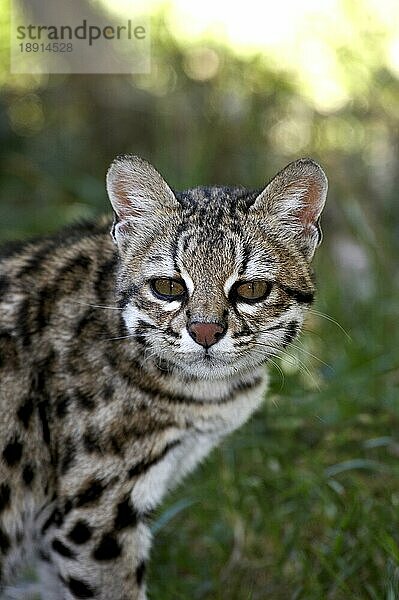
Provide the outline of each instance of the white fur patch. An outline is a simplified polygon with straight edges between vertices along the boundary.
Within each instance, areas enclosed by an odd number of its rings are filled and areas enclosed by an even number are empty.
[[[263,301],[256,304],[250,304],[243,302],[237,302],[237,307],[240,312],[244,314],[250,315],[254,315],[258,313],[260,308],[263,308]]]
[[[155,325],[155,322],[145,313],[140,312],[138,308],[131,303],[129,303],[126,307],[123,312],[123,318],[125,322],[127,328],[131,333],[136,329],[137,325],[140,320],[152,325]]]
[[[179,264],[179,267],[181,275],[185,283],[187,289],[190,296],[193,294],[194,290],[194,283],[188,272],[186,270],[182,264]]]
[[[226,297],[228,297],[230,291],[235,282],[237,281],[238,277],[238,270],[235,270],[227,279],[224,285],[224,292]]]
[[[165,255],[161,262],[154,263],[150,257],[143,262],[142,268],[145,275],[146,279],[163,278],[173,278],[176,276],[176,272],[173,260],[165,249]]]
[[[132,503],[139,511],[145,512],[154,508],[160,503],[167,490],[170,486],[170,481],[171,473],[176,469],[177,463],[177,458],[181,451],[181,446],[177,447],[169,451],[164,459],[150,468],[144,475],[140,477],[134,485],[131,493]]]
[[[243,424],[262,402],[266,378],[259,386],[247,392],[243,392],[231,402],[217,406],[210,404],[199,409],[195,421],[195,429],[187,429],[180,438],[178,445],[171,449],[161,461],[155,464],[135,482],[131,495],[133,505],[141,511],[151,510],[161,502],[166,492],[176,486],[185,475],[192,471],[195,467],[211,450],[219,441],[223,437]]]
[[[277,266],[272,258],[269,260],[265,260],[265,257],[263,253],[253,253],[247,264],[245,272],[242,278],[249,280],[263,278],[270,281],[270,280],[274,279],[277,273]]]
[[[180,351],[190,353],[195,352],[202,352],[203,350],[192,338],[189,334],[186,327],[183,327],[180,331]]]
[[[163,301],[163,305],[162,307],[164,311],[171,312],[178,310],[181,306],[181,302],[176,300],[175,300],[171,302],[167,302]]]
[[[128,304],[123,313],[123,318],[127,327],[129,331],[133,331],[136,327],[139,319],[141,318],[141,314],[137,307],[133,306],[132,304]]]

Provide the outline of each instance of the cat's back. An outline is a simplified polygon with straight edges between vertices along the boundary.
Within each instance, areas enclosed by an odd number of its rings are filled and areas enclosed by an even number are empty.
[[[53,316],[57,313],[57,307],[61,299],[70,298],[71,302],[93,302],[93,295],[100,301],[109,290],[101,290],[104,272],[112,269],[116,259],[112,242],[108,234],[111,221],[105,217],[97,221],[81,223],[63,229],[54,235],[27,241],[6,243],[0,246],[0,341],[6,335],[12,335],[21,351],[31,349],[34,344],[45,340],[46,329],[51,329]]]

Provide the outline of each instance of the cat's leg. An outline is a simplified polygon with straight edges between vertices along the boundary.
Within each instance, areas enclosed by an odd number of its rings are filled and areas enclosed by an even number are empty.
[[[91,598],[99,600],[146,600],[145,583],[144,579],[146,562],[148,557],[148,548],[143,551],[149,536],[147,527],[139,524],[135,530],[118,535],[108,532],[104,533],[96,543],[77,548],[70,545],[58,545],[54,559],[63,588],[62,600],[74,600],[78,598]],[[60,543],[63,538],[62,531],[57,531],[55,537]]]
[[[148,525],[134,513],[128,499],[118,501],[115,507],[99,506],[92,510],[76,508],[72,510],[57,524],[53,523],[46,533],[46,539],[52,563],[55,567],[57,574],[57,583],[60,587],[59,596],[52,595],[52,600],[75,600],[79,598],[92,598],[96,600],[146,600],[145,572],[150,546],[150,533]],[[112,512],[112,519],[106,518]]]
[[[39,554],[39,558],[37,562],[37,572],[40,582],[40,594],[38,597],[42,600],[54,600],[63,597],[63,585],[59,578],[56,566],[53,564],[51,554],[48,548],[41,548]]]

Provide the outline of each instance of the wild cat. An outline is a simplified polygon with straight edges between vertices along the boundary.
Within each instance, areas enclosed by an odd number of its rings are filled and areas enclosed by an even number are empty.
[[[55,236],[3,247],[0,260],[0,545],[2,576],[1,598],[7,598],[22,560],[37,560],[41,598],[46,600],[88,598],[103,600],[144,600],[146,596],[145,573],[151,542],[149,518],[168,490],[174,487],[224,436],[244,423],[263,401],[267,385],[266,362],[296,337],[315,292],[310,263],[321,237],[319,219],[327,194],[327,178],[319,165],[307,158],[289,164],[263,189],[253,191],[240,187],[198,187],[182,192],[173,191],[151,164],[133,155],[116,158],[107,174],[107,187],[115,218],[74,226]]]

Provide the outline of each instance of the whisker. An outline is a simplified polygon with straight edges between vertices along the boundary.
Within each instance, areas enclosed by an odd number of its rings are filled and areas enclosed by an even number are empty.
[[[120,340],[125,339],[138,337],[138,335],[134,334],[129,334],[125,336],[120,336],[108,338],[104,338],[103,337],[104,341],[109,341]]]
[[[332,369],[333,369],[332,365],[329,364],[307,350],[298,345],[291,342],[289,347],[293,347],[297,350],[302,352],[321,363],[322,364]]]
[[[97,308],[104,309],[120,311],[124,310],[125,309],[113,306],[94,304],[93,304],[71,299],[67,301],[64,301],[64,303],[78,304],[84,306],[88,306],[93,308]]]
[[[320,333],[320,331],[310,328],[306,323],[302,326],[301,333],[303,333],[310,334],[316,336],[320,339],[323,339]]]
[[[144,353],[144,362],[147,362],[153,358],[157,356],[157,352],[155,351],[147,355],[147,352]]]
[[[266,355],[262,352],[254,350],[255,352],[263,357],[267,363],[273,365],[277,369],[279,373],[282,378],[282,386],[285,381],[285,375],[280,365],[271,358],[272,356],[281,360],[282,358],[285,360],[289,359],[291,366],[299,367],[300,372],[306,372],[316,385],[318,385],[311,373],[307,368],[305,364],[297,358],[290,355],[283,349],[279,349],[269,346],[268,348],[266,345],[268,352]],[[285,356],[281,355],[285,352]]]
[[[280,391],[281,391],[285,383],[285,375],[282,369],[279,364],[272,359],[270,357],[269,361],[272,366],[275,367],[279,374],[281,379]],[[275,401],[273,401],[275,405],[276,405]]]
[[[301,367],[303,371],[301,372],[307,372],[305,373],[309,376],[313,383],[316,387],[318,391],[321,391],[320,385],[313,375],[309,369],[306,364],[297,357],[294,357],[288,353],[287,352],[286,350],[282,351],[290,358],[295,361],[297,361],[297,364]]]
[[[291,366],[299,367],[300,372],[306,373],[311,379],[317,388],[320,390],[320,386],[304,362],[299,359],[299,357],[295,357],[288,353],[286,349],[275,348],[266,344],[255,343],[260,346],[268,350],[268,354],[265,358],[269,361],[272,360],[268,357],[273,356],[277,358],[287,360],[289,358]]]
[[[308,308],[307,310],[311,313],[316,315],[317,316],[324,318],[329,321],[336,325],[344,334],[350,342],[352,342],[352,338],[350,335],[339,322],[332,317],[326,314],[321,312],[314,309]]]

